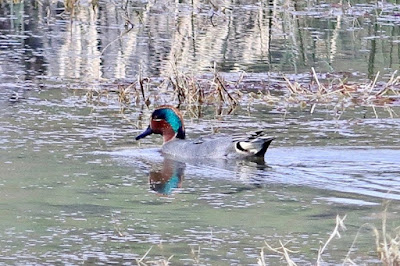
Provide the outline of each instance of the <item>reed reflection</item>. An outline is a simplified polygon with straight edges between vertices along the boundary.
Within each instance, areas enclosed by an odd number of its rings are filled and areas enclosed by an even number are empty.
[[[215,64],[220,72],[236,72],[240,70],[259,73],[276,72],[308,73],[312,66],[320,72],[359,72],[373,78],[377,72],[392,72],[398,68],[399,62],[397,13],[392,10],[398,7],[388,3],[379,6],[362,1],[356,5],[317,4],[312,7],[304,1],[268,1],[261,3],[254,1],[226,2],[220,6],[208,1],[195,1],[190,4],[180,1],[166,5],[165,1],[129,2],[125,4],[107,1],[78,1],[73,12],[68,4],[62,7],[50,1],[42,1],[39,6],[34,2],[5,0],[0,2],[0,49],[0,67],[4,76],[11,79],[18,73],[18,80],[39,78],[64,79],[91,82],[119,79],[131,79],[136,75],[168,77],[177,71],[198,73],[209,72]]]

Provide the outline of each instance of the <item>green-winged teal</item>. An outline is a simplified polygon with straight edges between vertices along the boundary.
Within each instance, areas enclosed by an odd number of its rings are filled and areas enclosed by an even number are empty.
[[[201,159],[208,158],[265,158],[263,157],[274,137],[267,137],[263,131],[259,131],[245,135],[231,135],[219,134],[211,135],[193,140],[186,140],[184,124],[182,116],[179,110],[173,106],[163,105],[156,109],[152,114],[150,124],[146,130],[135,139],[138,140],[154,133],[162,135],[164,142],[162,148],[162,153],[175,157],[191,159],[197,158]]]

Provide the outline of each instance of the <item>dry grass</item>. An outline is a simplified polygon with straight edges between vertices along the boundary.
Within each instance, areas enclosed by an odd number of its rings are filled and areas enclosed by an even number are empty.
[[[355,248],[357,241],[362,234],[362,231],[366,229],[370,230],[375,238],[375,244],[377,256],[381,260],[383,265],[390,266],[396,266],[400,265],[400,226],[395,228],[390,232],[388,232],[387,223],[387,219],[388,209],[390,202],[388,201],[384,203],[384,209],[382,213],[382,223],[380,228],[373,224],[367,223],[361,226],[358,231],[348,252],[343,264],[356,265],[351,258],[352,253]]]
[[[276,248],[275,248],[271,246],[265,241],[265,243],[266,247],[262,247],[261,250],[260,254],[260,258],[258,258],[258,265],[263,266],[267,265],[265,259],[264,253],[264,249],[266,248],[274,253],[282,255],[283,259],[284,258],[288,265],[293,266],[297,265],[290,257],[289,253],[298,253],[297,251],[293,251],[286,247],[287,244],[291,242],[292,241],[289,241],[284,244],[279,239],[280,246]]]
[[[280,246],[275,248],[270,245],[265,241],[266,246],[261,248],[260,257],[257,264],[262,266],[266,265],[264,257],[264,249],[266,248],[270,251],[276,254],[282,255],[282,256],[288,265],[293,266],[297,265],[290,256],[290,254],[297,253],[299,251],[293,251],[285,246],[292,241],[289,241],[284,244],[279,240]],[[345,230],[344,221],[346,217],[345,215],[342,219],[339,215],[336,218],[336,225],[333,231],[330,235],[327,241],[320,247],[318,251],[318,255],[316,265],[321,265],[322,261],[322,255],[327,247],[335,237],[340,238],[339,230]]]
[[[165,258],[157,260],[148,260],[147,257],[153,247],[150,247],[147,251],[140,259],[136,259],[136,264],[139,265],[145,266],[149,265],[158,266],[164,266],[171,265],[170,262],[170,261],[173,257],[173,255],[166,259]]]
[[[359,260],[366,257],[365,251],[359,254],[354,254],[357,249],[356,244],[365,229],[368,234],[372,232],[375,242],[371,240],[371,246],[375,247],[376,257],[386,266],[396,266],[400,265],[400,226],[390,230],[388,227],[388,212],[389,202],[385,202],[382,214],[382,220],[380,228],[374,224],[366,223],[360,227],[348,251],[343,260],[343,265],[357,265],[364,262]],[[294,256],[300,252],[292,249],[288,246],[296,239],[292,239],[286,242],[279,241],[279,245],[274,247],[265,241],[265,246],[261,248],[260,255],[257,260],[257,264],[261,266],[269,265],[270,263],[266,258],[266,252],[280,255],[283,261],[288,265],[293,266],[297,265]],[[338,215],[336,218],[336,223],[334,228],[327,239],[320,246],[316,255],[315,265],[322,265],[326,264],[323,260],[323,255],[329,248],[333,241],[341,238],[341,233],[346,230],[344,223],[346,216],[342,217]],[[163,256],[158,259],[151,258],[150,256],[153,246],[151,246],[142,256],[136,259],[136,265],[169,265],[174,264],[170,261],[175,257],[172,255],[167,258]],[[201,264],[201,249],[199,245],[189,245],[190,249],[190,256],[194,265]],[[111,212],[112,223],[114,226],[114,232],[119,237],[125,237],[129,235],[124,231],[118,218]],[[161,250],[164,249],[162,242],[156,246]],[[340,241],[335,244],[340,247]],[[211,233],[210,243],[213,238]]]
[[[239,84],[239,81],[233,82],[227,82],[219,72],[215,71],[211,79],[203,78],[197,78],[174,70],[173,75],[163,79],[155,78],[153,80],[148,77],[144,77],[139,73],[137,80],[128,84],[116,84],[102,85],[102,88],[97,89],[89,88],[85,94],[86,102],[93,104],[99,104],[105,99],[109,99],[113,95],[117,96],[117,100],[121,105],[128,106],[132,104],[139,105],[145,104],[148,107],[151,103],[161,104],[162,103],[175,103],[178,105],[185,105],[190,109],[194,110],[196,107],[204,105],[215,105],[220,107],[227,106],[231,111],[240,103],[241,98],[244,94],[237,89],[235,84]]]
[[[312,114],[318,105],[336,104],[334,105],[341,108],[341,112],[345,111],[346,107],[359,106],[370,106],[374,112],[376,118],[379,118],[375,108],[384,108],[389,114],[391,118],[400,116],[390,107],[395,104],[399,105],[400,97],[400,76],[397,76],[397,70],[393,73],[390,79],[386,82],[376,83],[380,74],[379,71],[372,82],[368,83],[349,83],[343,80],[338,79],[326,84],[320,83],[318,76],[312,67],[313,81],[307,84],[300,84],[296,82],[292,82],[287,77],[283,77],[287,85],[286,88],[288,92],[286,101],[292,104],[299,104],[304,108],[309,105]]]
[[[346,214],[342,219],[338,214],[336,217],[336,224],[334,229],[330,235],[328,239],[324,244],[324,245],[319,248],[318,252],[317,263],[315,264],[319,265],[323,262],[322,258],[322,254],[323,254],[327,247],[335,237],[339,238],[341,237],[340,232],[341,229],[342,231],[346,230],[346,228],[344,224],[344,221],[346,217]]]
[[[396,266],[400,265],[400,226],[395,228],[389,234],[387,227],[387,217],[389,202],[385,202],[384,205],[384,209],[382,213],[382,224],[379,230],[377,226],[368,223],[363,225],[360,227],[346,256],[343,261],[343,265],[358,265],[350,258],[356,246],[356,243],[360,236],[363,229],[367,229],[371,230],[375,238],[376,254],[384,266]],[[260,255],[258,259],[258,265],[264,266],[268,264],[265,260],[265,251],[266,249],[274,254],[279,254],[286,261],[287,265],[294,266],[296,264],[290,255],[299,252],[291,250],[286,246],[292,241],[289,241],[284,244],[279,240],[279,247],[275,248],[266,242],[264,247],[261,248]],[[334,239],[341,237],[340,232],[346,230],[344,223],[346,216],[342,217],[338,216],[336,218],[336,224],[334,229],[324,244],[320,246],[315,264],[318,265],[323,265],[323,261],[322,256],[323,254]]]
[[[197,251],[193,246],[190,246],[191,251],[191,255],[192,259],[194,265],[198,265],[200,264],[200,260],[201,248],[200,246],[197,247]]]
[[[253,103],[266,104],[287,111],[291,108],[299,107],[304,110],[308,109],[310,113],[314,113],[318,108],[331,109],[334,116],[339,119],[346,109],[363,106],[372,110],[375,117],[379,118],[377,109],[381,109],[386,111],[389,117],[394,118],[400,115],[395,111],[400,105],[400,77],[395,71],[387,82],[378,82],[379,72],[373,81],[365,83],[352,83],[336,78],[330,81],[320,81],[314,69],[310,72],[311,81],[299,83],[283,76],[280,81],[276,79],[265,84],[261,81],[248,81],[245,74],[236,75],[235,81],[230,74],[223,75],[214,68],[211,73],[200,76],[196,76],[178,71],[176,66],[172,65],[169,76],[152,78],[143,76],[141,70],[135,81],[127,84],[119,83],[101,85],[103,89],[90,89],[85,96],[89,103],[99,103],[104,97],[108,98],[115,94],[119,103],[126,107],[133,105],[167,104],[185,105],[187,109],[196,109],[200,106],[207,105],[213,105],[221,109],[223,105],[233,111],[238,105],[250,107]],[[261,89],[254,90],[253,86]]]
[[[172,65],[168,79],[179,105],[184,104],[189,105],[216,104],[220,105],[225,104],[233,107],[237,105],[239,100],[239,94],[235,94],[228,88],[228,84],[216,69],[215,65],[212,79],[203,79],[181,72],[177,69],[176,64],[172,64]]]

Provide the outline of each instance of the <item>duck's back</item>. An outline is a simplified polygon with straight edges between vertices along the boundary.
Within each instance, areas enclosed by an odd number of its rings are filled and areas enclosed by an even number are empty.
[[[176,139],[172,141],[165,143],[162,148],[162,153],[177,157],[190,159],[197,158],[228,158],[236,156],[237,154],[235,150],[233,138],[229,136],[225,135],[214,135],[211,137],[207,137],[201,138],[194,140],[186,140]]]

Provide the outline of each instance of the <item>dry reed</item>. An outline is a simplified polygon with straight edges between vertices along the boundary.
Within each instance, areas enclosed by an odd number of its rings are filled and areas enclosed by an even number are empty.
[[[377,257],[378,257],[384,266],[396,266],[400,265],[400,226],[396,227],[391,234],[388,232],[387,223],[387,217],[389,202],[385,202],[384,205],[384,209],[382,213],[382,223],[380,231],[375,225],[368,223],[362,225],[359,229],[343,261],[343,265],[358,265],[350,258],[352,253],[355,249],[356,243],[361,234],[361,230],[366,229],[370,229],[375,237],[375,244]],[[265,249],[266,249],[275,254],[281,255],[288,265],[293,266],[296,264],[289,254],[298,253],[298,251],[294,251],[287,248],[287,244],[294,240],[289,241],[284,244],[279,240],[280,247],[274,248],[265,241],[265,246],[261,248],[260,255],[257,262],[261,266],[267,265],[265,258]],[[322,256],[325,251],[334,238],[341,238],[340,231],[346,230],[344,223],[346,216],[342,217],[338,216],[336,218],[336,226],[323,245],[319,248],[315,265],[323,265],[323,261]]]
[[[388,209],[390,202],[388,201],[384,203],[384,209],[382,213],[382,223],[380,229],[373,224],[367,223],[362,225],[359,229],[347,254],[344,260],[344,264],[357,265],[350,257],[352,253],[355,249],[356,243],[358,239],[361,235],[361,231],[365,229],[371,230],[375,238],[375,242],[376,252],[378,257],[381,261],[383,265],[388,266],[396,266],[400,265],[400,226],[396,227],[391,233],[388,232],[387,223],[387,219]]]

